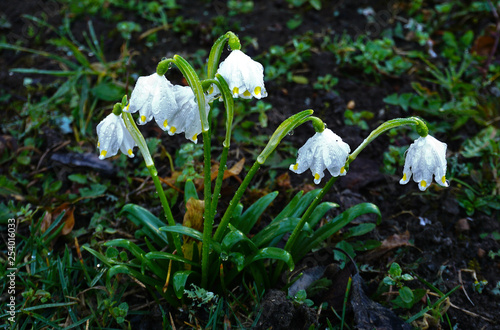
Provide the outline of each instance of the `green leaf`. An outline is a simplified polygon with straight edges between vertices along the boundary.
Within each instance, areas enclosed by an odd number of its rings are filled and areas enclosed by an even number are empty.
[[[161,259],[166,260],[171,260],[180,262],[188,264],[199,267],[201,266],[199,264],[188,259],[184,258],[180,256],[179,255],[161,251],[151,251],[153,252],[149,252],[144,255],[145,258],[151,260]]]
[[[125,274],[135,278],[144,284],[147,284],[153,287],[162,287],[163,283],[160,281],[153,278],[149,276],[144,275],[137,271],[125,265],[115,265],[109,269],[107,273],[106,284],[107,288],[111,288],[111,278],[118,274]]]
[[[114,239],[116,240],[109,241],[104,243],[104,246],[109,247],[119,247],[124,248],[131,252],[141,263],[141,268],[146,266],[158,276],[161,278],[166,278],[167,275],[166,270],[159,266],[154,262],[147,258],[145,258],[146,252],[144,251],[138,246],[134,243],[126,239]]]
[[[190,198],[195,198],[193,199],[199,200],[198,194],[196,188],[196,187],[191,179],[187,179],[185,184],[184,193],[184,204],[187,205],[187,203]]]
[[[223,251],[227,254],[233,251],[233,247],[240,246],[240,252],[245,252],[246,254],[250,253],[254,253],[257,249],[256,245],[242,232],[230,224],[229,225],[230,232],[226,235],[222,241],[221,246]],[[239,243],[245,243],[246,249],[241,249],[243,245]]]
[[[309,84],[309,79],[308,81],[307,77],[298,75],[293,75],[292,77],[292,81],[297,84],[300,84],[305,85]]]
[[[203,237],[202,233],[192,228],[186,227],[181,225],[178,225],[174,226],[166,226],[159,228],[160,231],[177,233],[185,235],[193,238],[200,241],[203,241]]]
[[[409,287],[405,286],[403,288],[399,289],[399,296],[402,300],[403,302],[408,304],[412,302],[414,296],[412,291]]]
[[[103,82],[91,89],[91,93],[97,98],[104,101],[109,101],[109,102],[121,99],[124,94],[125,94],[125,90],[121,87],[113,83],[109,82]]]
[[[313,114],[313,110],[305,110],[301,112],[290,117],[284,121],[279,126],[273,134],[270,139],[268,143],[264,149],[257,158],[257,162],[260,164],[264,164],[269,155],[273,152],[284,137],[288,134],[294,129],[303,123],[306,118]]]
[[[79,189],[80,195],[87,198],[96,197],[103,195],[106,191],[108,186],[96,183],[94,183],[90,185],[90,188],[85,187]]]
[[[402,271],[398,263],[393,262],[389,270],[389,274],[390,274],[392,278],[397,278],[401,277]]]
[[[397,93],[395,93],[390,95],[389,95],[384,98],[383,101],[388,104],[393,105],[399,105],[399,98]]]
[[[190,275],[194,273],[194,271],[190,270],[184,270],[182,271],[178,271],[173,275],[172,282],[175,294],[178,299],[181,299],[184,293],[185,288],[187,280],[189,276]]]
[[[301,217],[315,198],[318,196],[321,191],[321,189],[317,189],[310,191],[303,196],[299,201],[296,206],[291,213],[289,217]]]
[[[475,136],[465,141],[463,145],[463,150],[461,153],[464,157],[469,158],[478,157],[490,150],[492,144],[491,142],[496,138],[494,137],[500,136],[499,131],[492,126],[488,126],[488,127],[482,130]]]
[[[247,259],[244,266],[247,266],[253,262],[262,259],[275,259],[283,261],[288,265],[290,271],[293,271],[294,267],[294,263],[291,254],[284,250],[280,248],[272,247],[268,247],[260,250],[255,254]]]
[[[349,230],[344,236],[344,238],[359,236],[363,235],[373,230],[376,226],[375,224],[371,223],[363,223],[359,225],[349,229]]]
[[[328,211],[332,210],[331,209],[339,207],[339,205],[335,203],[329,202],[324,202],[319,205],[316,208],[311,216],[307,222],[308,222],[311,228],[313,228],[318,224]]]
[[[460,37],[460,41],[461,43],[464,47],[468,47],[471,45],[474,38],[474,33],[472,30],[468,30],[465,34]]]
[[[330,236],[337,232],[346,225],[356,218],[364,214],[372,213],[377,215],[377,224],[379,224],[381,220],[381,215],[380,211],[376,205],[369,203],[361,203],[354,206],[345,211],[329,222],[317,230],[301,244],[295,244],[293,255],[296,260],[300,260],[302,256],[303,256],[314,248]]]
[[[119,252],[116,248],[112,247],[108,247],[108,249],[106,251],[106,257],[110,258],[111,259],[116,259],[119,254]]]
[[[321,0],[309,0],[309,2],[314,9],[318,11],[321,10],[322,7]]]
[[[68,179],[71,181],[82,184],[86,184],[87,182],[87,176],[82,174],[72,174],[68,176]]]
[[[49,70],[43,70],[31,68],[14,68],[9,71],[11,72],[25,74],[42,74],[55,76],[60,77],[64,77],[77,75],[81,73],[80,71],[71,71]]]
[[[274,222],[264,228],[255,235],[252,240],[257,247],[266,246],[277,237],[281,238],[285,233],[292,232],[300,220],[300,218],[285,218],[278,221],[279,222]]]
[[[167,235],[160,231],[159,228],[167,225],[159,219],[150,212],[144,208],[140,206],[133,204],[126,204],[122,209],[119,214],[120,216],[124,216],[131,221],[136,225],[141,228],[148,238],[157,244],[162,247],[169,244],[168,241]]]
[[[249,207],[241,216],[237,218],[233,218],[231,222],[233,225],[245,234],[248,234],[258,220],[267,208],[274,200],[277,196],[279,192],[272,192],[262,197]]]
[[[299,191],[294,197],[282,210],[272,221],[272,223],[277,222],[287,217],[290,217],[291,214],[300,200],[303,194],[303,191]]]

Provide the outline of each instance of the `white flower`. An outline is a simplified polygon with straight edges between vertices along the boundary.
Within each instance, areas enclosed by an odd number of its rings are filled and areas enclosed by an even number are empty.
[[[254,97],[260,99],[267,96],[267,92],[264,86],[263,66],[259,63],[251,59],[250,57],[239,50],[233,50],[224,61],[220,63],[219,67],[217,72],[225,79],[234,98],[241,97],[247,99]],[[213,85],[208,91],[209,95],[215,95],[219,92],[216,86]]]
[[[412,175],[414,181],[419,183],[419,189],[424,192],[431,183],[433,174],[436,182],[441,186],[448,187],[449,185],[445,178],[447,165],[446,160],[446,151],[447,145],[431,136],[427,135],[426,137],[420,137],[412,143],[406,153],[405,165],[404,166],[403,177],[400,181],[400,184],[404,184],[408,183]]]
[[[119,149],[125,154],[130,157],[134,157],[133,150],[136,144],[130,133],[126,128],[121,115],[117,116],[113,112],[104,119],[97,125],[98,143],[98,148],[100,149],[100,153],[99,157],[101,160],[116,155]]]
[[[200,115],[196,98],[192,90],[189,86],[181,86],[175,85],[173,87],[177,108],[173,111],[169,109],[165,114],[165,125],[163,129],[168,131],[169,135],[185,132],[185,138],[197,143],[197,137],[202,131]],[[205,105],[207,116],[210,109],[207,102]]]
[[[167,127],[166,116],[171,109],[177,109],[177,106],[173,90],[173,85],[163,76],[154,73],[148,76],[143,76],[139,77],[131,96],[128,110],[124,110],[131,113],[140,112],[139,124],[144,124],[150,121],[154,117],[157,124],[161,127]]]
[[[335,177],[347,174],[344,167],[351,149],[348,144],[343,142],[341,138],[329,129],[326,129],[322,132],[317,132],[313,137],[309,138],[305,144],[298,150],[298,155],[296,164],[290,166],[290,170],[298,174],[302,173],[309,168],[314,176],[314,183],[319,184],[324,175],[323,170],[328,169],[331,175]]]

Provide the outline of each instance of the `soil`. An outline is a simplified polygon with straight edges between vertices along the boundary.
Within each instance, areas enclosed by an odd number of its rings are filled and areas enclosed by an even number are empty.
[[[480,234],[500,231],[498,212],[490,216],[480,213],[468,218],[452,194],[459,187],[454,182],[449,189],[433,189],[431,194],[421,194],[415,184],[399,185],[399,176],[383,174],[378,170],[383,166],[383,153],[389,147],[389,139],[383,136],[370,145],[351,166],[349,174],[341,179],[326,199],[340,204],[339,212],[360,202],[372,202],[380,208],[383,217],[382,222],[371,234],[371,238],[383,241],[400,240],[393,248],[359,253],[356,260],[359,265],[368,265],[369,271],[359,271],[366,285],[365,294],[372,299],[384,304],[390,298],[377,296],[377,288],[392,262],[397,262],[446,293],[458,285],[463,287],[450,296],[451,305],[447,313],[455,329],[500,329],[499,318],[500,297],[490,292],[500,279],[500,260],[489,257],[487,253],[500,251],[500,243],[489,235],[483,238]],[[291,42],[292,37],[312,30],[315,42],[320,43],[323,35],[338,36],[345,32],[353,36],[366,33],[370,37],[377,37],[382,28],[392,23],[384,19],[373,26],[358,12],[359,8],[372,7],[376,13],[391,12],[386,1],[323,1],[323,10],[317,11],[307,7],[291,8],[286,1],[254,1],[253,13],[229,16],[225,1],[198,1],[198,5],[192,5],[192,1],[178,0],[179,9],[169,12],[170,17],[182,16],[200,22],[190,27],[192,35],[181,39],[181,34],[171,30],[158,32],[160,44],[152,49],[147,48],[134,36],[129,46],[140,54],[133,59],[131,71],[142,75],[151,73],[160,59],[175,53],[191,54],[200,48],[208,51],[214,39],[210,34],[216,15],[228,16],[228,28],[236,27],[239,38],[253,38],[255,47],[243,49],[251,56],[257,56],[273,45],[284,45]],[[259,134],[272,132],[286,117],[309,108],[353,148],[363,140],[367,133],[356,126],[345,126],[343,114],[349,101],[354,101],[356,110],[371,111],[375,116],[367,122],[372,129],[383,121],[408,114],[396,107],[387,106],[382,99],[395,92],[411,90],[412,76],[374,78],[352,68],[339,67],[332,54],[314,50],[311,56],[295,70],[313,82],[320,76],[329,73],[339,78],[335,93],[312,89],[312,84],[298,84],[281,79],[265,82],[269,95],[266,101],[274,107],[268,114],[268,128],[259,128]],[[274,290],[269,292],[262,302],[262,317],[258,324],[261,329],[307,328],[310,324],[325,324],[325,317],[329,316],[330,321],[337,320],[331,311],[324,310],[321,314],[302,305],[293,304],[282,291]],[[22,74],[8,75],[9,68],[30,66],[47,70],[55,65],[49,60],[26,53],[3,51],[0,61],[0,89],[13,96],[12,102],[27,101],[27,94],[22,85]],[[38,15],[53,2],[35,0],[19,2],[3,1],[0,9],[10,20],[12,27],[3,31],[9,42],[25,33],[26,23],[21,14]],[[88,19],[92,21],[98,35],[105,36],[104,51],[108,59],[116,59],[120,52],[121,43],[114,33],[116,22],[108,22],[100,16],[93,17],[83,14],[75,18],[72,27],[74,36],[79,39]],[[336,270],[324,275],[338,282],[329,290],[313,298],[316,307],[326,300],[332,306],[342,306],[347,279],[358,272],[351,269],[349,274]],[[312,181],[308,174],[298,176],[290,174],[280,196],[289,196],[291,191],[310,190]],[[311,127],[302,127],[285,139],[298,148],[314,133]],[[27,38],[29,48],[56,50],[54,46],[48,46],[42,41],[53,35],[53,31],[41,30],[37,32],[41,38]],[[320,258],[315,254],[304,258],[313,262],[305,267],[334,267],[333,258]],[[126,19],[140,22],[144,30],[155,26],[127,11],[114,8],[114,12],[120,12]],[[457,152],[462,139],[475,133],[473,127],[461,133],[461,138],[448,143],[449,153]],[[287,22],[298,14],[303,16],[303,23],[293,32],[286,27]],[[486,280],[490,289],[479,293],[473,289],[475,275],[479,281]],[[60,24],[62,17],[54,11],[46,13],[47,21],[55,25]],[[348,317],[357,321],[359,328],[365,328],[353,309],[349,306]],[[418,310],[394,310],[401,317],[414,315]],[[10,118],[19,116],[13,107],[3,103]],[[49,83],[54,79],[46,76],[35,76],[41,84]],[[163,146],[173,154],[176,145],[170,141]],[[397,141],[403,145],[411,143],[410,137],[403,136]],[[265,169],[259,173],[265,183],[269,172]],[[93,153],[93,144],[83,146]],[[233,147],[244,154],[246,148]],[[447,327],[444,319],[440,325]],[[279,174],[287,175],[284,169]],[[232,151],[230,157],[237,154]]]

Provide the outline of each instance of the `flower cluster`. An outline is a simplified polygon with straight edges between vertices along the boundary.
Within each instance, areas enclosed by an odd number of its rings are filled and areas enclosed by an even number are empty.
[[[154,73],[148,76],[139,77],[132,92],[128,106],[123,111],[131,113],[139,112],[138,124],[143,125],[154,119],[158,126],[170,135],[177,134],[184,132],[187,139],[197,143],[197,137],[202,131],[200,113],[196,98],[191,87],[174,85],[163,76]],[[239,50],[235,50],[220,64],[218,72],[227,82],[234,98],[240,97],[245,98],[261,98],[268,95],[263,82],[263,67],[260,63],[256,62]],[[116,155],[119,150],[133,158],[132,148],[136,145],[130,133],[126,130],[121,116],[111,114],[98,125],[97,129],[101,159],[107,158]],[[219,92],[216,86],[212,86],[208,92],[208,96],[204,105],[206,115],[208,115],[210,108],[208,100],[214,98]]]

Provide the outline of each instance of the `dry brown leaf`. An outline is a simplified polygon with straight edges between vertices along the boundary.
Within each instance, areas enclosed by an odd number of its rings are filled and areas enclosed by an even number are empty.
[[[228,179],[226,178],[234,177],[237,181],[241,183],[241,179],[238,176],[244,168],[245,158],[242,158],[241,160],[237,162],[234,166],[229,169],[224,171],[223,178],[223,180]],[[211,168],[211,181],[214,181],[217,177],[219,168],[219,164],[213,164]],[[195,186],[197,187],[197,191],[201,191],[204,187],[204,183],[203,178],[199,178],[199,179],[194,180]]]
[[[494,36],[496,33],[496,25],[491,25],[486,27],[483,34],[477,37],[471,49],[471,53],[486,57],[489,56],[494,46],[495,40]]]
[[[44,217],[42,221],[41,228],[42,232],[46,231],[58,217],[62,212],[65,212],[61,220],[61,224],[65,224],[60,234],[65,235],[69,234],[72,230],[74,226],[75,222],[74,217],[74,211],[75,207],[71,204],[66,202],[61,205],[51,212],[47,212]],[[54,228],[53,231],[57,231],[57,228]]]
[[[287,190],[292,189],[289,173],[290,172],[286,172],[276,178],[276,184],[280,189]]]
[[[377,259],[379,258],[391,250],[403,246],[412,246],[409,241],[410,239],[410,235],[409,231],[405,231],[404,233],[400,234],[395,234],[386,238],[379,247],[370,252],[366,254],[362,257],[363,261],[366,262],[370,260]]]
[[[199,231],[203,231],[203,217],[204,209],[205,205],[203,200],[199,200],[192,197],[186,202],[186,208],[187,210],[184,216],[183,221],[183,225],[187,227],[192,228]]]

